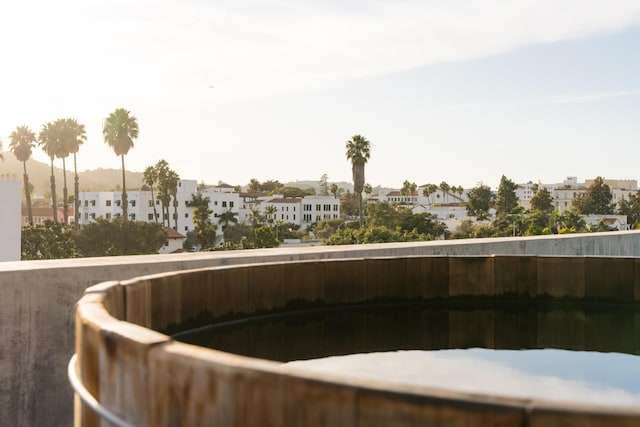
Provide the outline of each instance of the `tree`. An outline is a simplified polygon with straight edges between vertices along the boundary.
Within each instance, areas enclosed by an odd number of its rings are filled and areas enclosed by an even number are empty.
[[[337,184],[333,183],[330,186],[329,190],[333,197],[338,198],[344,193],[344,189],[339,187],[338,186]],[[365,185],[365,189],[366,191],[366,187]]]
[[[354,135],[350,140],[346,142],[346,154],[347,160],[351,161],[352,165],[352,176],[354,184],[354,193],[357,195],[359,204],[359,217],[360,227],[363,223],[363,207],[362,194],[365,181],[365,165],[368,161],[370,157],[370,143],[364,136],[358,135]]]
[[[65,119],[59,119],[54,122],[54,125],[57,129],[58,139],[58,143],[56,147],[55,154],[56,157],[62,159],[63,165],[63,207],[64,223],[69,224],[68,207],[68,200],[69,202],[68,192],[66,170],[66,159],[70,154],[70,147],[74,139],[76,139],[75,132],[75,127]]]
[[[49,157],[50,161],[51,174],[50,179],[51,190],[52,210],[53,221],[58,223],[57,214],[57,208],[56,189],[53,163],[58,147],[59,141],[58,130],[54,123],[49,122],[42,126],[38,139],[38,144]]]
[[[21,260],[28,260],[57,259],[68,258],[74,258],[80,256],[77,249],[75,240],[72,235],[72,231],[68,226],[49,220],[45,220],[43,224],[31,225],[23,228],[21,234]]]
[[[229,224],[237,224],[238,222],[238,218],[237,220],[238,213],[234,212],[230,209],[225,212],[219,215],[218,217],[218,221],[222,229],[223,233],[224,233],[229,226]]]
[[[86,140],[86,133],[84,125],[78,124],[76,120],[71,118],[57,120],[56,122],[61,126],[61,145],[65,149],[60,151],[58,157],[63,154],[63,170],[65,170],[65,159],[69,154],[73,154],[74,177],[74,227],[79,228],[79,202],[79,178],[77,170],[77,153],[80,147]],[[66,170],[63,175],[65,176],[64,197],[66,202],[68,198],[66,188]],[[65,201],[65,207],[66,221],[68,218],[67,207]]]
[[[518,187],[514,182],[502,175],[498,189],[496,201],[496,214],[499,216],[509,215],[518,205],[518,198],[515,191]]]
[[[252,178],[249,183],[247,187],[247,191],[250,192],[256,193],[261,191],[261,186],[260,182],[256,179]]]
[[[553,199],[550,192],[544,187],[541,187],[534,195],[530,201],[531,209],[542,212],[549,213],[553,210]]]
[[[178,204],[177,195],[178,189],[178,185],[180,178],[178,174],[173,170],[169,170],[168,177],[167,177],[169,188],[170,193],[173,199],[174,213],[174,230],[178,230],[178,210],[177,212]]]
[[[613,214],[616,205],[612,202],[613,196],[610,187],[604,183],[604,179],[601,177],[597,177],[591,185],[587,189],[585,193],[580,195],[573,201],[573,205],[579,213],[583,215],[598,214]]]
[[[443,196],[446,204],[446,197],[451,188],[449,184],[444,181],[442,181],[439,186],[439,187],[443,193]]]
[[[369,197],[373,190],[372,186],[368,183],[366,183],[363,188],[364,193],[367,194],[367,198]]]
[[[489,186],[484,185],[481,181],[477,186],[471,189],[468,194],[469,200],[466,205],[466,211],[471,216],[475,216],[479,220],[484,220],[490,218],[490,210],[491,206],[494,202],[494,196]]]
[[[265,225],[254,229],[253,232],[253,240],[255,247],[260,248],[266,248],[277,247],[279,244],[279,242],[275,235],[273,228]]]
[[[154,254],[166,243],[167,233],[160,224],[141,221],[129,221],[122,217],[111,220],[99,218],[94,222],[86,225],[77,232],[75,239],[79,251],[84,257]]]
[[[144,169],[143,175],[143,184],[150,188],[153,208],[153,212],[154,220],[157,224],[158,218],[154,194],[154,185],[157,183],[158,177],[157,171],[154,166],[149,166]]]
[[[275,217],[277,211],[277,207],[274,205],[269,205],[265,207],[264,212],[265,217],[267,222],[272,225],[274,223]]]
[[[283,186],[272,191],[272,194],[280,194],[284,197],[291,198],[300,198],[309,195],[314,195],[315,191],[313,188],[305,189],[293,186]]]
[[[619,214],[627,216],[627,223],[630,224],[633,229],[636,229],[640,223],[640,190],[635,194],[630,194],[628,200],[622,199],[619,203]]]
[[[23,175],[24,189],[27,208],[28,220],[29,225],[33,225],[33,221],[31,195],[31,188],[27,171],[26,164],[32,154],[32,150],[37,140],[35,133],[26,126],[19,126],[11,133],[10,138],[11,142],[9,147],[11,151],[15,156],[17,160],[23,163]]]
[[[326,173],[321,176],[320,181],[320,185],[321,193],[320,195],[324,196],[328,196],[329,194],[328,176]]]
[[[416,191],[417,187],[416,183],[409,182],[408,180],[405,180],[401,189],[400,192],[403,196],[413,196]]]
[[[139,130],[137,118],[124,108],[118,108],[107,117],[103,124],[103,134],[105,142],[113,149],[116,155],[121,157],[122,169],[122,202],[123,216],[126,222],[128,218],[128,202],[126,190],[124,157],[134,145],[134,140],[138,138]]]
[[[216,227],[212,222],[210,217],[213,212],[208,206],[209,200],[208,196],[202,199],[203,203],[198,205],[193,214],[193,221],[195,228],[197,240],[201,250],[210,248],[215,244],[216,236]],[[192,202],[194,197],[192,195]]]

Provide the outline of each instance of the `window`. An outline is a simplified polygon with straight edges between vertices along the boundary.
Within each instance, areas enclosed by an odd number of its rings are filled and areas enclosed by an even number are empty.
[[[296,216],[294,213],[293,218],[294,222],[296,220]]]
[[[336,204],[335,203],[334,208],[333,210],[335,211],[339,211],[339,206],[340,205]]]
[[[91,219],[95,219],[95,213],[91,213],[90,215]]]
[[[112,203],[111,202],[113,201],[109,200],[106,200],[106,206],[109,207],[110,207]]]
[[[326,204],[324,205],[323,206],[323,211],[329,211],[331,210],[331,206],[330,204]]]
[[[106,213],[105,218],[107,219],[111,219],[111,213]]]
[[[184,228],[185,233],[186,232],[188,231],[188,227],[186,225]]]
[[[187,214],[186,212],[184,215],[185,218],[188,218],[189,216],[188,212]]]
[[[232,208],[234,207],[234,202],[232,201],[229,202],[229,207]]]
[[[136,202],[135,200],[131,200],[129,203],[130,203],[132,207],[135,207],[136,206]]]
[[[218,201],[214,201],[214,206],[218,206]]]
[[[320,204],[316,204],[316,211],[320,211],[321,210],[321,206]]]
[[[121,202],[120,200],[116,200],[116,203],[115,201],[116,206],[120,207],[121,206]]]
[[[222,207],[225,207],[226,209],[227,205],[227,201],[223,201],[222,203]]]
[[[153,200],[149,200],[148,203],[148,207],[153,207]]]
[[[88,202],[89,204],[88,200],[85,200],[85,207],[88,207]]]
[[[89,216],[89,214],[87,213],[85,213],[85,220],[88,220]]]
[[[91,206],[95,207],[96,203],[96,201],[94,200],[91,201]]]
[[[136,218],[136,217],[135,213],[133,213],[129,215],[131,220],[135,220]]]
[[[174,212],[172,216],[174,220],[177,220],[177,214],[175,213]]]
[[[149,213],[151,214],[148,214],[148,220],[151,220],[149,221],[153,220],[153,213]]]

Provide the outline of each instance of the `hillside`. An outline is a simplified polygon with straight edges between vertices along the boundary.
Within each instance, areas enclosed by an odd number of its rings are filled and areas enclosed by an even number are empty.
[[[80,191],[110,191],[115,190],[117,186],[121,186],[121,170],[117,169],[105,169],[99,168],[94,170],[79,172]],[[36,195],[43,195],[49,191],[50,187],[50,166],[49,164],[30,159],[27,163],[27,170],[31,184],[34,186]],[[4,157],[4,162],[0,161],[0,179],[13,179],[22,180],[23,170],[22,163],[18,161],[11,152],[1,152]],[[142,183],[142,173],[126,171],[126,175],[127,188],[133,189],[141,187]],[[62,169],[54,166],[54,174],[56,181],[57,192],[62,193],[63,174]],[[67,185],[71,193],[73,190],[73,170],[67,170]],[[71,157],[67,165],[72,167]],[[58,159],[55,163],[61,163]]]

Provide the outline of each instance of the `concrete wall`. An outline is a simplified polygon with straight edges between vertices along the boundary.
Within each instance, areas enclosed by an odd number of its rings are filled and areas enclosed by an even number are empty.
[[[640,231],[522,238],[480,239],[462,241],[446,241],[330,247],[284,248],[217,253],[193,253],[66,260],[15,262],[0,263],[0,358],[0,418],[3,424],[15,426],[71,425],[73,416],[72,406],[73,398],[66,376],[66,366],[74,351],[74,322],[73,307],[87,287],[108,280],[121,280],[156,273],[214,266],[271,261],[307,260],[412,255],[481,255],[485,254],[544,255],[581,255],[640,256]]]
[[[16,261],[20,260],[21,243],[21,181],[8,181],[0,180],[0,262],[7,261]]]
[[[632,258],[473,256],[461,257],[397,257],[292,262],[219,267],[158,275],[121,282],[112,282],[90,288],[77,306],[76,352],[82,381],[105,407],[137,426],[229,426],[280,425],[335,426],[502,425],[506,426],[545,425],[583,426],[587,418],[592,426],[624,426],[640,423],[640,410],[595,408],[591,405],[566,405],[540,400],[493,397],[416,387],[410,387],[281,368],[278,363],[202,349],[174,341],[154,331],[190,321],[205,312],[217,318],[285,310],[288,302],[348,305],[389,298],[409,301],[479,297],[500,298],[519,296],[531,301],[552,296],[579,300],[631,303],[640,301],[640,260]],[[491,312],[453,313],[448,341],[454,347],[520,348],[524,340],[502,323],[513,323],[513,317],[495,318]],[[536,317],[536,326],[527,338],[538,345],[583,350],[599,350],[606,338],[594,331],[595,323],[571,322],[568,340],[564,340],[553,326],[571,320],[562,311]],[[76,410],[78,427],[92,426],[98,419],[79,404]],[[625,327],[640,325],[640,315],[632,313],[624,317]],[[625,343],[624,349],[636,354],[635,343]],[[269,339],[261,335],[257,342]]]

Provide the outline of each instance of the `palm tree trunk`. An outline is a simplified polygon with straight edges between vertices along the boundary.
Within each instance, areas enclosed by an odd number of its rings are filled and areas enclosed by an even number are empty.
[[[157,213],[155,200],[154,198],[153,185],[151,185],[151,195],[152,199],[153,211],[154,220],[157,225],[158,222]]]
[[[358,193],[359,205],[359,219],[360,227],[364,226],[363,225],[363,202],[362,193]]]
[[[62,158],[63,164],[63,204],[64,220],[64,224],[68,226],[68,192],[66,174],[66,166],[65,159],[64,157]]]
[[[124,154],[121,155],[122,171],[122,206],[124,221],[128,221],[128,203],[126,189],[125,175],[125,171]]]
[[[74,168],[74,225],[77,230],[79,227],[79,218],[80,220],[79,211],[80,202],[79,199],[79,179],[77,171],[76,156],[73,152]]]
[[[178,231],[178,222],[177,203],[177,199],[174,195],[174,202],[173,200],[174,208],[174,226],[175,224],[174,230]]]
[[[58,222],[57,215],[57,202],[56,191],[54,171],[53,161],[53,157],[51,157],[51,170],[50,183],[51,187],[52,209],[52,214],[54,222],[56,223]]]
[[[31,200],[31,196],[28,176],[26,168],[26,160],[23,164],[24,174],[23,180],[24,180],[26,202],[27,206],[28,220],[29,225],[33,225],[32,205]]]

